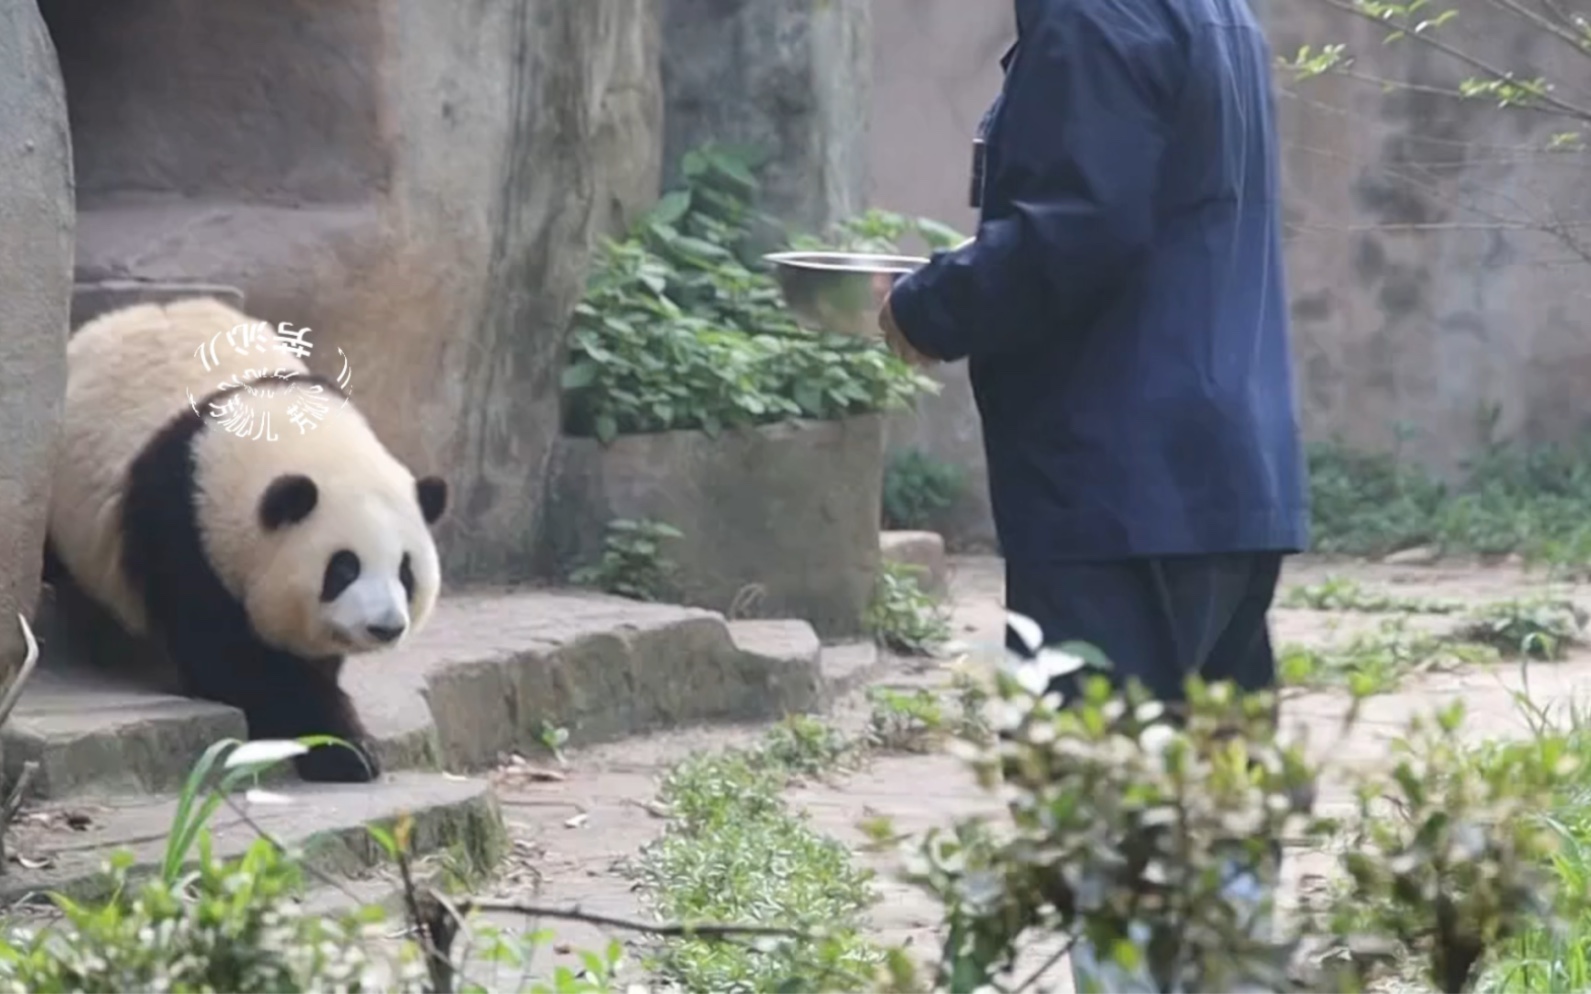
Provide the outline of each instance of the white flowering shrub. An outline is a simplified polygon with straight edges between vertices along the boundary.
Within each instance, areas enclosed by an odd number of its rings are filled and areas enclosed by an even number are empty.
[[[1172,712],[1133,685],[1117,693],[1103,675],[1088,670],[1103,661],[1083,647],[1060,646],[991,673],[990,736],[971,736],[956,744],[987,790],[1000,792],[1010,820],[968,819],[929,834],[912,852],[907,876],[944,902],[947,934],[934,984],[941,990],[995,990],[1025,951],[1045,950],[1051,967],[1069,946],[1080,966],[1080,989],[1166,991],[1362,991],[1390,962],[1438,991],[1470,990],[1488,953],[1520,931],[1583,909],[1585,896],[1554,893],[1550,868],[1555,836],[1538,813],[1576,768],[1563,748],[1548,741],[1482,762],[1458,744],[1459,709],[1413,724],[1411,737],[1390,749],[1397,760],[1385,775],[1338,771],[1361,800],[1352,828],[1313,811],[1323,768],[1306,757],[1303,741],[1284,744],[1278,736],[1275,697],[1189,681],[1187,703]],[[1282,839],[1325,843],[1346,841],[1338,893],[1282,922],[1274,914]],[[1036,625],[1018,616],[1010,626],[1030,648],[1042,643]],[[1077,679],[1075,699],[1064,701],[1048,688],[1056,675]],[[895,989],[925,989],[921,981],[902,973]]]
[[[117,896],[101,905],[80,905],[58,897],[66,919],[30,934],[16,929],[0,945],[0,989],[16,992],[114,991],[287,992],[322,990],[393,992],[424,990],[425,969],[410,948],[393,944],[383,956],[379,910],[341,916],[306,913],[299,900],[302,882],[297,865],[266,840],[258,839],[240,859],[218,862],[201,836],[197,868],[173,886],[159,877],[137,884],[127,879],[131,858],[119,853],[109,868]]]

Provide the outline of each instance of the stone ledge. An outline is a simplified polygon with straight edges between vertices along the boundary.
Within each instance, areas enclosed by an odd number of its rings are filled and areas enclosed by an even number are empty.
[[[298,803],[259,805],[248,811],[249,819],[283,845],[302,848],[307,865],[326,874],[348,875],[384,862],[385,855],[366,830],[369,823],[388,822],[406,813],[414,819],[413,850],[417,855],[459,845],[475,869],[490,867],[500,856],[504,831],[496,799],[488,783],[431,773],[403,773],[369,786],[287,784],[277,790]],[[31,861],[48,860],[39,870],[9,864],[0,875],[0,901],[9,904],[44,891],[62,893],[76,901],[103,899],[109,892],[102,862],[110,850],[123,847],[134,852],[136,874],[152,873],[159,866],[176,805],[171,797],[116,804],[88,803],[52,804],[29,809],[8,835],[8,852]],[[223,859],[240,855],[259,835],[236,811],[223,805],[210,823],[214,852]],[[63,823],[68,814],[88,825],[79,831]]]
[[[346,683],[390,767],[436,763],[453,770],[479,769],[494,763],[500,754],[537,748],[543,724],[567,728],[570,745],[592,744],[661,729],[718,721],[743,723],[810,707],[820,672],[817,658],[773,654],[754,640],[743,649],[721,615],[703,610],[582,593],[530,591],[462,595],[444,601],[432,623],[413,643],[383,655],[349,661]]]
[[[503,753],[538,751],[544,726],[567,728],[571,747],[683,726],[765,720],[822,708],[833,695],[824,680],[825,659],[811,626],[801,621],[729,623],[715,612],[578,592],[521,590],[461,594],[443,599],[431,624],[411,643],[383,654],[349,660],[344,683],[371,732],[385,769],[478,770],[492,766]],[[178,789],[204,748],[220,738],[246,738],[246,724],[237,710],[164,692],[147,681],[156,669],[121,677],[83,664],[85,627],[76,618],[64,625],[52,608],[44,660],[3,734],[6,778],[13,779],[28,759],[41,764],[32,793],[45,798],[116,795],[140,796]]]

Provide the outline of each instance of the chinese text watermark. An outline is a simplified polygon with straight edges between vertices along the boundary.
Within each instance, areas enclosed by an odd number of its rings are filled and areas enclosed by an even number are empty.
[[[292,356],[301,360],[308,357],[314,345],[307,339],[313,329],[283,322],[275,326],[259,321],[237,325],[225,332],[218,332],[193,352],[206,373],[213,374],[224,368],[223,360],[235,356],[260,357],[261,367],[234,372],[203,393],[205,410],[200,411],[200,400],[188,390],[189,407],[199,416],[209,418],[230,434],[253,440],[279,441],[278,425],[272,423],[272,410],[258,410],[252,398],[275,397],[278,393],[294,396],[285,412],[287,420],[284,431],[295,427],[301,436],[315,429],[332,411],[348,405],[351,368],[345,351],[336,348],[342,367],[335,380],[342,395],[333,395],[322,383],[306,381],[303,370],[272,364],[271,356]]]

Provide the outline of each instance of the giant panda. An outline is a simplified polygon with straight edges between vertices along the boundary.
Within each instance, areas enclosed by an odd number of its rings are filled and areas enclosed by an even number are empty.
[[[140,304],[109,312],[84,324],[69,340],[64,420],[49,512],[47,561],[132,635],[150,638],[165,651],[186,694],[238,707],[245,715],[251,738],[292,738],[317,734],[337,736],[358,749],[323,744],[294,759],[301,779],[322,782],[368,782],[380,769],[358,716],[338,683],[345,656],[393,646],[423,627],[434,609],[440,583],[439,558],[431,530],[447,508],[448,486],[434,475],[418,479],[390,453],[337,384],[314,375],[271,327],[211,297],[196,297],[163,304]],[[303,416],[313,395],[319,420]],[[240,431],[238,410],[255,415]]]

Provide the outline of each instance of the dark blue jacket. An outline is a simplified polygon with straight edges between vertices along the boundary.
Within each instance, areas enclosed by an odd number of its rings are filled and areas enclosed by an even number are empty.
[[[1007,56],[1004,90],[985,122],[987,165],[975,244],[944,253],[895,285],[891,309],[905,337],[928,356],[951,362],[966,356],[983,425],[995,519],[1005,557],[1024,561],[1299,549],[1307,545],[1307,498],[1294,403],[1281,241],[1277,143],[1267,43],[1245,0],[1017,0],[1018,43]]]

